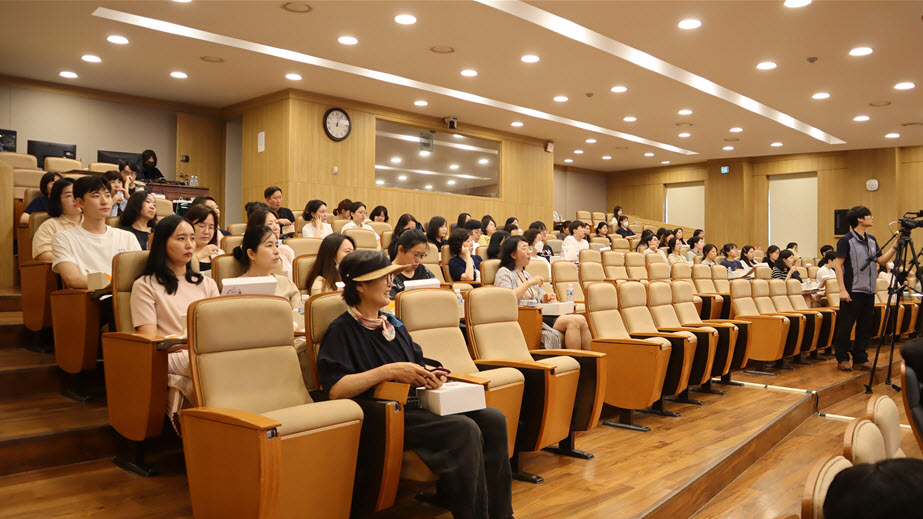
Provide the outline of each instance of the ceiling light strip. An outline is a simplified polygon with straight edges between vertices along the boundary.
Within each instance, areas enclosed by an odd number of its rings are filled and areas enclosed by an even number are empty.
[[[470,102],[513,112],[594,132],[599,133],[685,155],[697,155],[696,152],[630,134],[508,103],[387,73],[325,59],[297,52],[226,36],[155,19],[113,10],[107,8],[99,7],[93,12],[93,16],[153,30],[272,56],[292,61],[352,74],[392,84],[413,88]]]
[[[414,173],[424,175],[449,177],[476,180],[493,180],[492,178],[486,177],[481,177],[465,174],[449,173],[430,170],[417,169],[401,168],[376,164],[374,169],[379,170],[405,172]]]
[[[537,25],[571,39],[580,42],[627,61],[653,72],[677,81],[767,118],[829,144],[846,144],[843,140],[837,138],[792,117],[695,74],[566,19],[519,0],[474,0],[480,3]]]

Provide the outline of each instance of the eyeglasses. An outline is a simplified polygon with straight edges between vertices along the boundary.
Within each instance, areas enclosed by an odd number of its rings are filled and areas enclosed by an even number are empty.
[[[213,225],[206,225],[205,223],[201,222],[194,225],[195,228],[201,230],[209,231],[210,232],[215,230],[215,226]]]
[[[427,257],[427,253],[423,252],[425,253],[412,253],[412,257],[417,260],[421,260]]]

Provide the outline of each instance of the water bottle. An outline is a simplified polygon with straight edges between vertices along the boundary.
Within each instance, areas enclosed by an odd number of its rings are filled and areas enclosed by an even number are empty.
[[[454,290],[458,303],[458,315],[459,319],[464,318],[464,299],[461,293],[460,289],[456,288]]]
[[[570,301],[574,301],[574,285],[573,283],[569,283],[565,292],[565,301],[570,302]]]

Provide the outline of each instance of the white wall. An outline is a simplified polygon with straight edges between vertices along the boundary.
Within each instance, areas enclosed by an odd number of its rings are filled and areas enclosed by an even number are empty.
[[[784,248],[790,242],[798,243],[800,256],[815,257],[818,251],[817,240],[818,232],[817,209],[817,173],[809,174],[769,176],[769,235],[771,244]]]
[[[554,199],[553,203],[554,209],[563,220],[574,220],[577,210],[582,210],[606,212],[612,210],[606,208],[606,177],[565,171],[556,166],[554,170]]]
[[[677,184],[666,184],[666,199],[664,221],[676,225],[694,228],[705,229],[705,186],[703,181]]]
[[[225,199],[222,211],[225,215],[226,224],[244,221],[241,215],[242,211],[242,143],[243,136],[242,123],[242,118],[226,122],[226,143],[225,148],[226,152],[225,179]]]
[[[158,155],[158,167],[167,178],[175,179],[176,145],[176,113],[171,111],[13,87],[0,86],[0,128],[17,131],[17,151],[27,153],[27,140],[36,140],[70,144],[75,144],[77,148],[77,158],[86,166],[97,159],[97,150],[132,152],[140,153],[146,149],[153,149]]]

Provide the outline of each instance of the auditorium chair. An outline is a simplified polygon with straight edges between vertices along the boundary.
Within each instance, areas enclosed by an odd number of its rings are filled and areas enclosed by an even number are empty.
[[[618,284],[617,280],[606,278],[605,272],[601,263],[593,262],[581,262],[578,266],[578,271],[581,288],[585,295],[589,285],[598,282],[606,282],[614,284]]]
[[[823,349],[828,351],[832,344],[836,330],[836,310],[824,307],[818,307],[812,308],[808,306],[803,295],[802,284],[794,279],[789,279],[785,281],[787,289],[787,296],[794,310],[799,311],[814,311],[820,313],[822,320],[818,337],[817,346],[815,350],[812,354],[812,358],[816,358],[818,352]]]
[[[374,231],[358,228],[353,228],[345,231],[344,234],[354,239],[356,250],[378,250],[379,246],[379,237]]]
[[[810,335],[806,333],[808,326],[806,315],[793,312],[785,312],[776,308],[770,296],[769,281],[763,280],[752,280],[751,285],[751,298],[760,314],[767,315],[783,315],[790,318],[791,322],[789,333],[789,341],[795,344],[794,349],[785,356],[794,356],[800,360],[800,352],[809,350],[815,344],[812,330]],[[797,335],[797,341],[794,340]]]
[[[243,235],[231,234],[222,238],[220,244],[221,250],[228,254],[232,254],[234,249],[242,244],[243,239]]]
[[[441,269],[442,275],[446,283],[451,285],[453,289],[458,289],[464,293],[481,284],[480,281],[464,281],[456,282],[452,279],[448,264],[449,261],[456,256],[451,253],[449,245],[447,244],[441,247],[441,251],[440,258],[442,258],[438,266]]]
[[[175,214],[174,206],[172,201],[161,198],[156,198],[156,214],[158,219],[161,219],[165,217],[170,215]]]
[[[110,227],[117,228],[119,228],[120,224],[120,221],[121,217],[119,216],[111,216],[106,218],[106,225]]]
[[[387,251],[394,235],[394,231],[389,229],[381,233],[380,237],[382,249],[383,250]]]
[[[591,224],[595,230],[597,225],[601,222],[606,222],[608,225],[608,221],[604,212],[591,212]]]
[[[478,369],[471,357],[459,324],[457,299],[451,291],[440,289],[422,289],[398,293],[395,302],[395,315],[404,323],[414,342],[420,346],[426,359],[433,359],[451,371],[452,378],[482,385],[485,389],[486,404],[502,411],[506,416],[510,454],[514,451],[524,387],[524,375],[514,368]]]
[[[217,297],[195,302],[189,309],[189,352],[193,384],[199,406],[181,411],[186,470],[193,513],[197,518],[254,517],[349,517],[363,418],[362,408],[350,399],[314,402],[303,382],[295,349],[290,305],[285,300],[271,296]]]
[[[714,300],[720,296],[714,295],[698,294],[692,276],[692,266],[687,263],[676,263],[670,266],[670,278],[675,282],[680,282],[688,284],[693,295],[692,299],[696,309],[702,319],[711,319],[711,310]]]
[[[660,261],[656,262],[648,263],[646,267],[648,274],[648,278],[650,282],[659,281],[671,282],[671,267],[668,263]]]
[[[31,259],[32,237],[41,225],[51,217],[45,212],[31,213],[28,227],[21,228],[24,232],[20,232],[19,249],[19,259],[20,279],[23,322],[27,329],[36,332],[52,326],[51,300],[51,293],[60,288],[61,282],[59,276],[51,270],[51,262]]]
[[[341,233],[342,229],[350,220],[346,219],[335,219],[331,224],[332,231],[336,233]]]
[[[499,270],[500,264],[500,259],[484,259],[480,266],[482,287],[483,286],[493,285],[497,271]]]
[[[576,264],[568,261],[557,261],[553,263],[551,268],[555,295],[558,301],[567,301],[566,292],[571,284],[573,287],[573,300],[575,304],[575,313],[581,313],[585,312],[585,296],[580,281],[578,268]]]
[[[211,276],[215,281],[218,287],[220,293],[223,289],[223,280],[245,276],[247,269],[231,254],[224,254],[212,258]],[[283,274],[283,266],[281,261],[278,261],[273,271],[274,274]]]
[[[552,453],[590,460],[594,455],[574,449],[575,432],[589,430],[596,426],[602,409],[603,397],[606,385],[607,361],[605,354],[599,352],[567,349],[545,350],[529,350],[518,321],[517,299],[511,290],[498,287],[479,287],[469,292],[465,302],[465,321],[472,355],[478,368],[512,367],[520,370],[526,379],[520,418],[520,424],[511,461],[516,479],[537,483],[542,481],[541,477],[523,472],[519,468],[519,453],[544,449]]]
[[[5,151],[0,151],[0,162],[4,162],[14,169],[20,169],[39,170],[37,159],[35,156],[29,154]]]
[[[877,426],[882,435],[885,449],[885,458],[887,459],[907,457],[901,448],[901,428],[899,410],[893,400],[887,395],[872,396],[867,405],[867,418]]]
[[[810,471],[806,481],[801,504],[801,519],[823,519],[823,507],[826,495],[830,485],[833,481],[837,474],[853,466],[849,460],[840,455],[834,455],[818,461]]]
[[[544,259],[533,258],[525,268],[526,271],[532,276],[540,276],[545,280],[545,284],[549,287],[551,287],[552,277],[550,264]],[[551,291],[553,291],[552,287]]]
[[[303,211],[299,211],[297,212],[302,214],[296,214],[296,218],[294,223],[295,229],[295,237],[303,237],[303,229],[307,222],[303,219]]]
[[[730,293],[719,293],[713,281],[710,267],[706,265],[694,264],[691,268],[692,276],[692,280],[696,290],[696,294],[703,297],[703,318],[714,319],[718,318],[725,319],[730,318],[731,305],[729,300],[730,298]],[[709,312],[705,312],[705,298],[711,301],[707,303]]]
[[[754,278],[759,279],[768,280],[772,278],[772,268],[766,265],[757,265],[754,270]]]
[[[766,363],[774,363],[781,364],[783,357],[794,354],[796,347],[800,346],[800,335],[792,333],[792,325],[793,319],[783,315],[764,315],[760,312],[751,296],[751,281],[739,279],[731,282],[731,304],[733,308],[734,319],[750,321],[751,340],[749,352],[750,359]],[[768,374],[765,371],[755,373]]]
[[[562,251],[563,241],[558,239],[549,239],[544,243],[547,243],[551,248],[554,255],[558,256],[562,256]]]
[[[373,221],[368,223],[374,230],[379,236],[383,233],[387,231],[393,231],[393,227],[389,224],[385,222],[377,222]]]
[[[646,267],[646,263],[644,258],[644,254],[637,252],[630,252],[625,254],[625,260],[626,270],[630,280],[639,281],[644,284],[648,284],[648,276]]]
[[[799,267],[794,267],[795,269],[803,280],[807,280],[808,278],[807,268],[802,266],[797,266]]]
[[[44,160],[44,172],[56,172],[63,173],[83,169],[83,165],[81,161],[62,157],[46,157]]]
[[[669,263],[661,254],[651,253],[649,254],[643,254],[645,266],[654,263]]]
[[[227,230],[233,235],[238,235],[242,236],[245,232],[248,224],[244,223],[232,223],[227,226]]]
[[[720,383],[726,385],[741,385],[731,381],[730,372],[744,370],[749,359],[749,351],[751,338],[750,329],[751,323],[744,320],[702,320],[694,304],[693,297],[693,290],[689,283],[678,282],[674,281],[672,285],[673,307],[679,322],[685,327],[708,326],[716,328],[719,334],[719,339],[711,376],[720,378]]]
[[[629,280],[628,272],[625,266],[625,252],[619,251],[605,251],[602,255],[602,262],[606,279],[614,280],[618,283]]]
[[[25,199],[26,191],[30,189],[38,189],[40,194],[40,184],[41,178],[46,172],[36,169],[25,169],[17,168],[13,170],[13,199]],[[22,209],[24,210],[27,204],[24,203]]]
[[[805,317],[804,328],[801,350],[796,357],[796,362],[803,362],[802,355],[809,352],[812,357],[817,357],[817,349],[820,344],[820,333],[823,326],[823,317],[821,312],[808,309],[796,310],[788,296],[788,289],[786,281],[779,279],[769,280],[769,293],[772,304],[777,312],[785,314],[800,314]],[[758,308],[762,302],[757,301]]]
[[[808,279],[813,280],[815,280],[820,267],[815,266],[817,265],[813,265],[809,267],[807,267]]]
[[[866,418],[859,417],[850,421],[844,434],[843,456],[853,464],[876,463],[886,459],[886,449],[883,435],[875,423]]]
[[[631,338],[625,327],[618,309],[618,297],[616,288],[612,283],[596,282],[589,285],[586,292],[588,321],[593,339],[591,350],[606,353],[608,371],[604,402],[616,408],[618,413],[618,421],[605,420],[603,424],[647,433],[651,428],[632,423],[632,411],[651,407],[661,399],[664,382],[670,361],[672,348],[670,341],[663,337],[652,337],[644,339]]]
[[[602,262],[601,251],[590,248],[591,249],[583,249],[578,252],[578,262],[582,263],[583,262],[590,261],[600,263]]]
[[[304,237],[296,237],[285,240],[285,244],[292,248],[296,257],[309,254],[316,255],[318,252],[322,239],[318,238]]]
[[[908,336],[916,331],[916,324],[918,320],[919,304],[911,301],[900,300],[898,301],[896,321],[891,325],[897,336]],[[875,298],[877,303],[886,305],[888,301],[888,291],[890,282],[886,279],[880,277],[876,279],[876,294]],[[885,333],[883,329],[882,334]]]
[[[630,252],[630,244],[628,240],[621,237],[617,234],[612,234],[614,235],[610,235],[611,247],[613,251]]]
[[[316,260],[316,254],[306,254],[295,257],[293,261],[293,280],[305,299],[311,295],[311,287],[307,286],[307,278]]]
[[[88,166],[88,171],[92,172],[101,173],[105,173],[111,171],[118,171],[118,165],[109,163],[101,162],[91,162]]]
[[[915,370],[904,361],[901,364],[901,386],[903,389],[903,403],[905,414],[910,424],[914,438],[919,448],[923,451],[923,405],[921,405],[921,390],[923,390]]]
[[[717,291],[722,294],[730,293],[730,279],[728,270],[724,265],[712,265],[710,268],[712,275],[713,283]]]
[[[611,242],[609,238],[605,237],[594,236],[590,238],[590,244],[591,250],[599,250],[593,246],[597,246],[600,248],[611,248]]]
[[[576,213],[576,220],[579,220],[587,224],[590,224],[592,219],[591,211],[581,210],[577,210]]]
[[[427,247],[426,256],[420,261],[435,277],[441,283],[447,283],[447,280],[442,270],[440,262],[441,251],[438,248],[434,243],[428,242]]]
[[[629,229],[633,231],[635,234],[640,236],[644,229],[642,225],[638,223],[634,223],[629,225]]]
[[[663,397],[687,396],[688,383],[697,347],[697,340],[694,334],[667,332],[658,330],[647,306],[647,286],[637,283],[624,283],[618,286],[618,303],[623,322],[631,337],[643,339],[655,337],[661,337],[670,341],[672,347],[669,364],[665,375],[662,392]],[[644,411],[666,416],[679,417],[678,413],[664,410],[662,397],[651,409]]]

